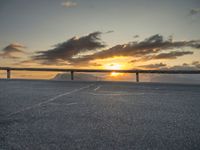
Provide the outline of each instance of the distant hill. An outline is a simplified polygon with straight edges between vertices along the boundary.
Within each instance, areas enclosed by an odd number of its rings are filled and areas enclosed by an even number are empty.
[[[79,73],[75,73],[74,76],[74,80],[81,81],[93,81],[102,80],[102,78],[100,77],[98,77],[92,74]],[[68,73],[60,73],[56,75],[53,79],[54,80],[67,80],[65,81],[71,80],[71,75]]]
[[[109,73],[101,73],[97,74],[93,73],[94,74],[90,73],[75,73],[74,76],[74,80],[81,81],[134,81],[134,79],[133,75],[127,74],[123,74],[123,76],[112,77]],[[60,73],[56,75],[53,79],[54,80],[64,80],[66,81],[71,80],[71,76],[70,73]]]
[[[191,83],[191,84],[195,83],[200,84],[200,75],[176,75],[170,74],[172,75],[166,74],[140,74],[140,81],[143,82],[158,82],[176,83]],[[130,81],[135,82],[135,74],[123,74],[122,76],[114,77],[110,76],[110,74],[105,74],[99,73],[101,74],[80,73],[75,73],[74,76],[74,80],[81,81]],[[70,73],[60,73],[56,75],[52,80],[60,80],[67,81],[71,80],[71,76]]]

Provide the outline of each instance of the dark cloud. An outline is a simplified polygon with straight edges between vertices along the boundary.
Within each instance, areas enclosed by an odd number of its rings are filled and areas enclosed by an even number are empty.
[[[155,55],[147,57],[147,59],[176,59],[178,57],[186,55],[190,55],[194,53],[190,51],[172,51],[168,53],[162,53]]]
[[[43,62],[44,63],[55,63],[59,61],[69,61],[69,62],[73,61],[74,57],[81,53],[86,52],[94,52],[98,49],[104,48],[106,45],[101,41],[100,36],[103,33],[99,32],[94,32],[90,34],[79,38],[74,37],[65,42],[55,45],[55,48],[45,51],[41,51],[37,52],[37,55],[32,57],[35,60],[39,60]]]
[[[172,70],[195,70],[200,69],[195,66],[190,65],[186,65],[182,64],[184,65],[178,65],[167,68],[167,69]]]
[[[141,41],[135,41],[124,44],[119,44],[107,49],[101,49],[107,47],[100,38],[101,32],[95,32],[88,35],[78,38],[73,37],[67,41],[57,45],[52,49],[45,51],[39,51],[34,57],[33,55],[33,60],[37,60],[44,64],[54,64],[58,62],[65,61],[70,65],[85,64],[89,64],[90,61],[98,59],[103,59],[115,57],[119,56],[132,57],[138,59],[135,61],[141,60],[145,61],[153,59],[175,59],[178,57],[186,55],[193,54],[193,52],[189,51],[180,51],[179,49],[185,48],[187,47],[195,49],[200,49],[200,41],[196,40],[186,41],[173,41],[173,37],[166,39],[162,36],[158,34],[149,37]],[[165,52],[166,50],[169,51],[169,50],[172,52]],[[87,54],[84,52],[89,52]],[[173,49],[177,49],[173,51]]]
[[[195,61],[191,64],[194,66],[200,69],[200,62],[199,61]]]
[[[191,9],[190,11],[190,15],[195,15],[200,13],[200,8],[196,8],[198,9]]]
[[[158,63],[156,64],[151,64],[139,66],[140,67],[148,69],[160,69],[167,66],[166,64],[162,63]]]
[[[172,70],[199,70],[200,68],[200,62],[199,61],[195,61],[191,63],[190,64],[186,63],[181,64],[183,65],[177,65],[163,68],[165,69]]]
[[[175,59],[182,56],[187,55],[191,55],[194,53],[190,51],[172,51],[167,53],[162,53],[150,55],[141,57],[138,59],[131,60],[129,63],[131,63],[142,62],[151,60],[164,59]]]
[[[4,48],[0,54],[1,57],[6,58],[10,58],[15,59],[20,58],[21,53],[22,54],[23,54],[27,53],[24,51],[26,47],[24,45],[17,43],[13,43],[9,45]]]
[[[200,69],[200,63],[199,61],[195,61],[189,64],[187,63],[184,63],[180,65],[170,66],[166,66],[168,65],[163,63],[151,64],[139,66],[137,67],[141,67],[147,69],[158,69],[173,70],[196,70]]]
[[[164,50],[169,50],[182,48],[186,47],[195,48],[199,49],[200,41],[194,41],[196,40],[190,41],[177,41],[173,42],[172,39],[166,40],[164,40],[163,36],[156,34],[142,41],[138,42],[132,42],[127,44],[117,45],[111,48],[104,50],[101,51],[94,54],[84,56],[84,57],[78,59],[74,59],[75,62],[86,61],[88,61],[96,59],[103,59],[118,56],[124,56],[137,57],[139,58],[144,56],[148,58],[149,57],[153,54],[155,54],[159,53]],[[175,52],[160,54],[156,55],[155,57],[159,58],[160,57],[164,57],[171,56],[171,58],[181,56],[188,54],[192,54],[192,52],[187,52],[189,51],[183,52],[177,52],[179,51]]]
[[[132,37],[136,38],[139,38],[139,35],[135,35]]]

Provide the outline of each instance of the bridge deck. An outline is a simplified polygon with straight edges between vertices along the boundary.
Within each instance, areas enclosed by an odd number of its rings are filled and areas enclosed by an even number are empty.
[[[68,82],[48,81],[14,80],[0,80],[0,149],[28,149],[32,150],[47,149],[58,150],[75,149],[89,149],[93,150],[104,149],[136,149],[140,150],[153,149],[168,149],[172,150],[193,149],[199,149],[200,145],[200,85],[157,84],[149,83],[142,83],[104,82]]]

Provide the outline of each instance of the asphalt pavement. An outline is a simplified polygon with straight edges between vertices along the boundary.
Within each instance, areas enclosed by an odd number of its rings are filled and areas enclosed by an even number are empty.
[[[184,84],[141,83],[115,82],[92,82],[70,81],[53,81],[31,80],[0,80],[0,150],[95,150],[200,150],[200,85]]]

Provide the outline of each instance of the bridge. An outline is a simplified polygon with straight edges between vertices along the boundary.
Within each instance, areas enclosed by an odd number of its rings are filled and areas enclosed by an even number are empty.
[[[69,149],[84,150],[100,150],[104,149],[115,150],[128,150],[132,149],[137,150],[154,150],[158,149],[167,150],[184,150],[182,149],[192,150],[199,149],[200,145],[200,98],[200,84],[194,84],[148,83],[90,81],[62,81],[42,80],[0,79],[0,149],[5,150],[15,149],[19,150],[23,149],[36,150],[44,149],[63,150]],[[22,68],[0,68],[7,72],[7,77],[11,78],[12,71],[46,71],[67,72],[71,73],[71,80],[75,72],[114,72],[133,73],[138,74],[138,82],[139,82],[139,74],[145,73],[192,74],[199,74],[199,71],[145,70],[82,70],[78,69]]]

